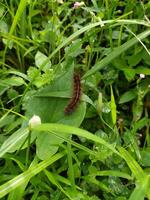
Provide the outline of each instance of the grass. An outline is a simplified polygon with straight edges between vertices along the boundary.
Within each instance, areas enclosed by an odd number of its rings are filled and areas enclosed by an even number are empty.
[[[149,1],[110,1],[106,0],[102,1],[93,0],[81,2],[77,5],[72,0],[66,1],[55,0],[11,1],[1,0],[0,5],[0,93],[1,97],[0,102],[0,199],[7,199],[56,200],[60,199],[69,200],[91,199],[118,200],[135,199],[139,200],[150,199],[150,181],[149,177],[150,159],[149,117],[150,85],[150,52],[149,48],[150,26],[149,16],[150,6]],[[64,114],[64,109],[72,96],[74,72],[81,75],[82,94],[80,101],[72,113],[68,115]]]

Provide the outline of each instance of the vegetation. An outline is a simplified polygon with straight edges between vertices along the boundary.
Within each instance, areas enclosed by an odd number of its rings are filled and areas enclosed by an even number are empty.
[[[150,29],[150,1],[128,0],[124,1],[114,0],[91,0],[76,2],[72,0],[1,0],[0,5],[0,117],[0,198],[11,200],[29,199],[34,200],[99,200],[139,200],[150,199],[150,138],[149,134],[150,122],[149,116],[150,112]],[[70,108],[63,112],[70,101]],[[79,79],[74,80],[74,73]]]

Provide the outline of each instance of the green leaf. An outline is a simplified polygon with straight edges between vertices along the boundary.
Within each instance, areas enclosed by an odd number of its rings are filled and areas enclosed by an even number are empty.
[[[142,66],[140,66],[135,69],[135,73],[140,74],[150,75],[150,68],[148,67]]]
[[[9,87],[14,86],[20,86],[26,83],[25,82],[21,77],[12,77],[10,78],[5,78],[4,80],[0,80],[0,95],[2,95]]]
[[[39,51],[38,51],[35,56],[35,63],[38,68],[41,68],[42,64],[43,63],[47,60],[47,56],[46,56],[42,53]],[[49,60],[49,63],[48,61],[42,70],[45,71],[47,70],[45,69],[49,69],[51,67],[51,63]]]
[[[141,60],[143,55],[142,54],[141,52],[138,53],[133,55],[129,57],[128,58],[128,64],[133,67],[137,65]]]
[[[119,104],[127,103],[128,102],[132,100],[137,97],[137,89],[132,89],[126,92],[120,97]]]
[[[78,40],[73,41],[71,45],[70,46],[65,48],[65,52],[66,56],[77,57],[79,55],[84,52],[81,48],[82,42],[82,40],[80,39],[76,39]]]
[[[146,118],[148,117],[143,117],[143,118],[139,120],[134,123],[133,132],[134,136],[135,134],[137,131],[137,130],[141,129],[149,124],[150,120],[150,119]]]
[[[67,105],[69,100],[70,99],[67,98],[72,96],[73,84],[73,76],[74,70],[72,65],[68,70],[67,68],[68,71],[59,76],[59,77],[52,82],[52,84],[48,85],[35,93],[34,96],[30,97],[29,101],[27,102],[26,109],[26,117],[31,118],[34,114],[40,116],[42,122],[60,123],[78,126],[81,124],[84,118],[86,110],[86,103],[82,101],[77,105],[77,107],[72,114],[68,115],[64,114],[64,110]],[[37,148],[37,153],[40,159],[45,159],[49,156],[52,155],[56,152],[60,145],[63,141],[62,139],[58,138],[54,135],[52,135],[44,133],[45,134],[39,134],[38,133],[36,142]]]
[[[125,76],[128,81],[130,81],[134,79],[135,73],[135,69],[130,69],[128,68],[123,70]]]
[[[0,21],[0,32],[4,33],[2,32],[7,33],[8,33],[8,26],[5,21],[1,20]]]

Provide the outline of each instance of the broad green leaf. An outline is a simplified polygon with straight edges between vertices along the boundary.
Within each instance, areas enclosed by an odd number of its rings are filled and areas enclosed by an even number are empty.
[[[138,131],[137,130],[141,129],[149,124],[150,120],[149,118],[145,117],[143,117],[143,118],[134,123],[133,130],[132,131],[134,135],[136,135],[134,134]]]
[[[72,95],[73,85],[73,68],[71,67],[68,71],[64,73],[58,78],[54,80],[52,84],[48,85],[35,93],[34,96],[30,97],[30,99],[27,103],[26,108],[26,114],[30,119],[34,114],[40,116],[42,122],[51,122],[69,124],[76,126],[79,126],[84,118],[85,112],[85,103],[81,101],[73,113],[69,115],[65,115],[64,113],[64,109],[67,105],[69,101],[69,97],[73,96]]]
[[[143,53],[143,59],[145,63],[149,66],[150,64],[150,57],[148,53],[146,53],[148,52],[144,50]]]
[[[81,49],[82,41],[83,40],[79,39],[74,41],[73,41],[70,46],[65,48],[65,52],[66,56],[76,57],[82,53],[85,52]]]
[[[0,128],[2,128],[4,126],[9,125],[7,124],[13,123],[15,116],[10,114],[9,116],[8,112],[6,115],[2,115],[4,116],[0,118]]]
[[[42,53],[39,51],[38,51],[35,56],[35,63],[38,68],[39,68],[43,65],[41,64],[47,60],[47,56]],[[43,71],[46,71],[47,68],[48,70],[51,66],[51,62],[50,61],[44,66]]]
[[[135,69],[127,69],[129,68],[123,70],[125,76],[128,81],[130,81],[134,79],[135,73]]]
[[[138,97],[136,103],[135,101],[132,108],[133,116],[134,121],[138,121],[141,117],[143,112],[143,103],[142,98]]]
[[[132,100],[137,97],[137,90],[136,89],[132,89],[126,92],[122,95],[121,96],[119,101],[119,105],[120,104],[126,103]]]
[[[10,86],[20,86],[26,83],[24,82],[23,78],[19,77],[14,77],[16,76],[2,80],[2,83],[5,84],[6,84]]]
[[[4,80],[0,80],[0,95],[2,95],[9,87],[14,86],[20,86],[26,83],[25,82],[21,77],[12,77],[10,78],[5,78]]]
[[[27,104],[26,109],[26,117],[31,118],[34,114],[40,116],[42,122],[60,123],[78,126],[81,124],[84,118],[86,109],[86,103],[82,101],[80,101],[73,113],[67,115],[63,112],[69,101],[68,97],[72,97],[73,83],[73,75],[74,71],[73,66],[73,65],[67,69],[69,70],[61,75],[50,84],[35,93],[34,96],[30,97],[30,99]],[[46,133],[42,134],[38,134],[36,142],[37,148],[37,154],[41,159],[45,159],[49,156],[54,154],[57,150],[59,146],[63,141],[62,139],[58,138],[54,135],[50,135]]]
[[[5,21],[1,20],[0,21],[0,32],[2,32],[7,33],[8,31],[8,26]]]
[[[143,55],[142,54],[140,51],[139,53],[135,54],[134,54],[128,58],[128,64],[133,67],[137,65],[138,65],[138,64],[141,60]]]

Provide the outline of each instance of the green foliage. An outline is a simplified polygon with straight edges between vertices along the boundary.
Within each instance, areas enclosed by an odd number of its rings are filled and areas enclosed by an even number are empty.
[[[120,1],[96,0],[75,2],[71,0],[55,0],[51,1],[45,0],[32,1],[23,0],[11,1],[1,0],[0,6],[0,111],[0,199],[30,199],[45,200],[49,199],[56,200],[60,199],[67,200],[93,200],[103,199],[107,200],[150,199],[150,182],[149,178],[150,158],[149,115],[150,103],[150,53],[149,49],[150,25],[149,21],[150,15],[150,3],[146,1]],[[72,97],[80,99],[72,113],[66,115],[64,111]],[[80,74],[81,80],[81,88],[74,84],[74,73]],[[81,89],[81,97],[75,95],[73,91]]]

